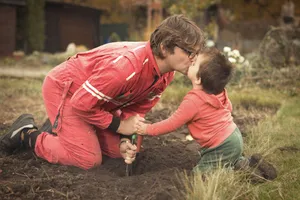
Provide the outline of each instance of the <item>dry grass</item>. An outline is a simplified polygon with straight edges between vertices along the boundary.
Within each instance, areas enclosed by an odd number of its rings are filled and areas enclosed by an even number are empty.
[[[0,121],[4,124],[10,124],[22,113],[32,113],[36,117],[38,124],[42,123],[41,121],[45,120],[45,111],[41,94],[42,80],[29,79],[25,79],[5,78],[1,77],[0,80],[0,86],[1,90],[0,97],[0,110],[3,112],[0,116]]]
[[[257,194],[258,186],[253,186],[250,182],[246,180],[244,174],[239,173],[235,173],[231,170],[229,170],[220,168],[213,172],[214,173],[205,174],[205,180],[203,174],[199,172],[191,176],[184,173],[178,177],[184,182],[185,191],[186,192],[182,194],[183,198],[181,199],[196,200],[227,200],[250,199],[255,199]]]
[[[239,85],[231,85],[228,89],[230,98],[233,104],[235,119],[241,119],[243,118],[251,120],[245,120],[247,133],[245,137],[245,155],[251,155],[255,153],[260,153],[269,161],[274,165],[278,172],[278,176],[276,180],[257,185],[250,184],[243,173],[235,173],[229,170],[219,169],[208,175],[206,181],[202,181],[202,174],[200,173],[190,176],[181,173],[180,178],[185,187],[185,192],[179,199],[197,200],[206,199],[204,200],[261,199],[298,199],[300,195],[300,160],[298,159],[300,155],[300,110],[299,89],[300,83],[299,76],[299,67],[294,66],[287,69],[262,69],[255,75],[241,81]],[[177,100],[174,95],[178,92],[176,88],[185,87],[180,81],[175,82],[168,90],[172,90],[173,104],[179,104],[185,93],[189,88],[182,89]],[[163,102],[168,102],[169,97],[163,100]]]

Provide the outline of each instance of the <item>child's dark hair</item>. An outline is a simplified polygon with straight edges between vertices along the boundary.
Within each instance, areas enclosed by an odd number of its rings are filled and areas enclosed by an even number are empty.
[[[201,78],[201,83],[204,91],[209,94],[220,94],[224,89],[226,85],[230,80],[232,76],[233,72],[233,66],[225,56],[216,48],[206,48],[201,54],[205,56],[203,61],[201,62],[201,66],[199,66],[199,70],[196,77]]]

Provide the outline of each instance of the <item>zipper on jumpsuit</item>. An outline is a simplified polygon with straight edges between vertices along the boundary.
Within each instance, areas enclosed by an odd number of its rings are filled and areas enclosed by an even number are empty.
[[[58,113],[55,118],[55,120],[53,124],[53,130],[56,134],[59,129],[60,131],[61,123],[62,119],[61,117],[63,114],[63,109],[67,95],[69,90],[71,86],[73,81],[68,81],[64,83],[66,84],[65,85],[63,90],[62,97],[60,104],[58,108]],[[59,124],[60,126],[58,126]]]

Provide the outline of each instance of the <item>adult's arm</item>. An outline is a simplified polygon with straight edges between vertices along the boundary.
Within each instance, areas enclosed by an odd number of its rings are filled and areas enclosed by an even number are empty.
[[[126,87],[125,83],[126,83],[124,76],[120,75],[120,72],[126,65],[127,69],[132,65],[128,60],[124,60],[118,67],[108,65],[103,67],[104,66],[95,67],[95,71],[93,73],[72,96],[71,101],[72,106],[75,113],[79,116],[86,122],[94,125],[102,129],[106,129],[107,128],[115,132],[118,132],[124,134],[131,134],[134,132],[133,127],[135,120],[130,119],[124,120],[122,124],[119,117],[115,117],[109,112],[105,110],[103,106],[106,102],[110,102],[115,103],[113,99],[123,91]],[[97,65],[102,65],[105,63],[100,63]]]

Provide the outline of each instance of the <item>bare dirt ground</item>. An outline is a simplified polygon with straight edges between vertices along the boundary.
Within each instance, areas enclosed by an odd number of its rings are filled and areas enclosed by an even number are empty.
[[[2,171],[0,174],[0,199],[105,199],[110,200],[123,199],[171,199],[176,198],[169,196],[182,186],[178,184],[176,174],[180,171],[185,170],[190,171],[196,163],[199,158],[197,151],[198,146],[193,142],[183,141],[186,133],[185,128],[169,135],[158,137],[145,137],[143,145],[144,149],[139,155],[134,170],[134,174],[129,177],[125,177],[125,165],[123,159],[115,159],[105,158],[103,165],[88,171],[82,170],[77,168],[50,164],[36,157],[30,152],[20,152],[0,159],[0,168]],[[162,112],[157,113],[153,113],[153,118],[159,119],[162,115],[166,115]],[[1,129],[7,129],[9,126],[2,126]],[[159,115],[159,117],[154,116]]]
[[[186,141],[185,138],[188,132],[186,128],[182,128],[170,134],[158,137],[144,137],[143,150],[139,155],[135,165],[133,175],[129,177],[125,176],[125,165],[123,159],[115,159],[105,158],[102,166],[87,171],[77,168],[50,164],[38,158],[32,152],[18,152],[13,155],[2,158],[0,158],[0,189],[0,199],[28,200],[35,199],[99,199],[113,200],[122,199],[149,199],[153,200],[184,199],[178,191],[184,191],[183,183],[179,180],[178,175],[184,171],[190,172],[197,163],[199,159],[198,150],[199,146],[193,141]],[[164,110],[156,111],[149,113],[148,118],[151,121],[158,121],[166,118],[169,114],[171,110],[165,109]],[[257,120],[245,118],[238,120],[238,125],[244,127],[243,123],[256,122]],[[4,130],[8,129],[9,125],[2,125],[0,129]]]

